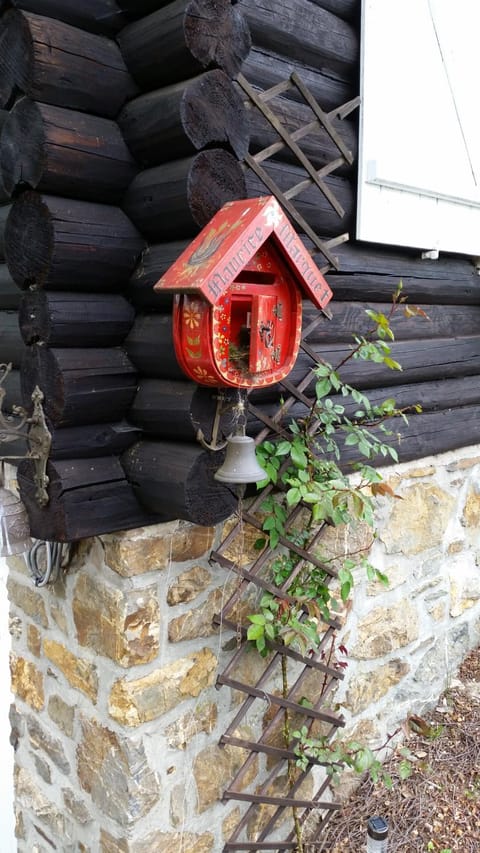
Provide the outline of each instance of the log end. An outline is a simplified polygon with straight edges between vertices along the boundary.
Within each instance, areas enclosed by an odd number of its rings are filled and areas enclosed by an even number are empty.
[[[238,73],[244,60],[247,56],[251,47],[250,31],[246,20],[241,11],[228,0],[214,0],[194,0],[187,5],[184,21],[185,42],[193,57],[205,68],[217,66],[222,69],[229,77],[234,78]]]
[[[224,72],[219,69],[214,69],[194,79],[186,89],[180,108],[183,127],[190,141],[196,150],[217,145],[228,145],[240,161],[244,159],[249,150],[249,126],[247,114],[242,97]]]
[[[0,149],[0,168],[4,186],[7,193],[11,195],[16,187],[28,187],[34,190],[40,183],[45,166],[45,137],[41,113],[36,103],[28,98],[24,97],[19,99],[9,113],[2,130]]]
[[[213,475],[220,465],[219,454],[208,453],[195,445],[164,442],[141,441],[136,444],[121,457],[122,465],[140,503],[149,511],[158,514],[163,522],[180,518],[202,526],[214,525],[228,518],[235,510],[239,500],[228,487],[214,480]]]
[[[31,286],[42,287],[47,277],[53,250],[53,228],[49,210],[39,194],[33,191],[27,191],[15,200],[8,216],[5,229],[5,255],[9,271],[13,279],[19,287],[25,289]]]
[[[9,107],[14,98],[16,91],[27,92],[31,84],[32,70],[33,42],[27,22],[22,13],[15,9],[11,9],[4,14],[0,22],[0,107]]]
[[[240,164],[233,155],[221,149],[212,149],[199,153],[195,158],[189,173],[187,190],[190,211],[194,220],[200,227],[204,227],[219,210],[228,202],[246,197],[247,193],[244,175]]]

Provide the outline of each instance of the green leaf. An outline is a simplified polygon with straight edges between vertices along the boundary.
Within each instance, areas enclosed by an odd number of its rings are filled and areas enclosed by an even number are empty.
[[[248,616],[248,618],[253,624],[260,625],[264,625],[265,623],[265,616],[262,614],[253,614]]]
[[[315,388],[315,393],[317,400],[323,399],[325,397],[329,394],[332,388],[332,384],[329,379],[326,377],[316,382]]]
[[[291,450],[290,452],[293,463],[299,468],[305,468],[307,465],[307,457],[304,449],[299,443],[295,441],[291,446]]]
[[[274,549],[278,546],[279,542],[280,536],[277,530],[273,529],[270,532],[270,546],[273,550]]]
[[[399,765],[399,774],[401,779],[404,780],[410,777],[412,773],[412,766],[411,762],[404,758]]]
[[[248,628],[247,633],[247,640],[252,641],[256,641],[260,638],[264,636],[264,627],[260,625],[253,625]]]
[[[367,747],[363,747],[359,749],[354,758],[354,768],[357,773],[363,773],[371,767],[375,760],[372,751]]]
[[[300,501],[302,496],[299,488],[294,487],[288,490],[286,494],[286,499],[288,506],[296,506]]]

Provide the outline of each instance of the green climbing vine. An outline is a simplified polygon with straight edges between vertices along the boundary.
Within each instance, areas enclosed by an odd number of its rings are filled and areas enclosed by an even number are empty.
[[[407,316],[425,315],[422,310],[406,306],[400,282],[388,314],[371,310],[365,311],[372,325],[366,335],[355,335],[350,351],[335,367],[322,360],[314,370],[315,384],[313,401],[303,417],[292,420],[281,438],[262,442],[257,449],[257,458],[267,475],[258,488],[270,487],[261,505],[263,534],[254,545],[259,551],[268,545],[275,554],[268,567],[269,582],[279,590],[264,592],[260,597],[256,611],[250,614],[247,639],[262,657],[268,656],[271,643],[280,643],[308,656],[318,650],[322,635],[321,626],[338,612],[340,603],[345,604],[351,596],[356,569],[363,569],[369,579],[388,586],[388,578],[368,560],[370,546],[355,553],[347,553],[340,562],[336,555],[309,562],[303,551],[320,525],[347,526],[362,523],[370,526],[374,540],[374,510],[378,496],[397,497],[374,464],[380,458],[386,463],[398,461],[394,435],[389,425],[393,417],[408,423],[408,411],[421,411],[421,407],[398,408],[393,397],[373,404],[367,395],[342,379],[342,369],[348,361],[360,359],[398,371],[402,367],[392,356],[393,332],[391,326],[392,315],[402,307]],[[312,734],[312,724],[293,729],[287,711],[284,729],[285,746],[294,748],[295,762],[289,762],[289,784],[293,784],[294,768],[306,769],[309,763],[322,763],[333,782],[338,780],[341,770],[347,768],[361,774],[369,772],[372,780],[392,784],[374,751],[355,741],[346,742]],[[302,833],[297,815],[293,812],[298,853],[303,851]],[[283,691],[287,697],[288,683],[285,654],[282,659]],[[290,524],[291,513],[296,507],[302,511],[301,524]],[[411,769],[406,756],[401,771],[406,777]],[[336,577],[335,591],[331,591],[332,574]]]

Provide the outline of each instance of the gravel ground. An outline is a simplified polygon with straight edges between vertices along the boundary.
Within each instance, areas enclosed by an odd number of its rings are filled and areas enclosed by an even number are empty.
[[[388,853],[480,853],[480,648],[468,655],[451,687],[442,695],[435,709],[423,718],[412,717],[407,721],[409,734],[404,744],[411,751],[413,772],[407,780],[401,780],[398,769],[400,757],[393,755],[385,765],[393,780],[393,788],[387,789],[380,784],[374,787],[368,779],[359,786],[338,815],[326,826],[322,850],[329,853],[364,853],[366,849],[366,826],[369,815],[382,815],[389,823]]]

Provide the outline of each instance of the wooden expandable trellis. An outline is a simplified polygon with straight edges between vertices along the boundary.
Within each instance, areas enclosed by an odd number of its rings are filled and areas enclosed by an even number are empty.
[[[319,848],[324,827],[339,805],[331,795],[328,775],[320,769],[314,774],[315,760],[309,763],[306,770],[291,772],[296,760],[294,740],[284,738],[286,718],[294,729],[315,727],[328,738],[333,738],[344,722],[341,716],[330,709],[334,690],[344,673],[335,665],[334,648],[335,631],[340,627],[335,617],[326,623],[316,654],[303,654],[291,647],[272,642],[263,672],[253,676],[252,651],[246,641],[247,627],[241,622],[246,602],[267,591],[289,603],[287,589],[296,574],[309,563],[323,571],[328,583],[336,577],[336,570],[318,556],[324,526],[317,525],[308,542],[300,546],[286,538],[280,538],[280,545],[294,554],[297,561],[294,572],[282,586],[276,586],[267,570],[275,554],[269,546],[245,564],[244,538],[248,529],[262,533],[261,503],[276,487],[269,485],[253,500],[248,510],[240,506],[238,520],[210,559],[238,576],[238,585],[218,616],[218,623],[235,631],[237,647],[227,667],[218,678],[218,686],[228,686],[243,698],[238,710],[221,739],[221,744],[241,748],[246,759],[223,794],[224,799],[247,803],[247,808],[224,846],[223,851],[297,850],[299,827],[304,828],[309,851]],[[279,141],[255,154],[245,156],[245,167],[253,170],[313,245],[312,254],[322,254],[326,263],[323,272],[337,265],[330,249],[349,237],[344,234],[326,241],[317,236],[295,207],[293,200],[305,189],[315,183],[341,217],[344,212],[323,179],[341,165],[352,163],[353,158],[331,122],[336,117],[344,117],[359,105],[357,98],[326,115],[296,73],[288,80],[259,94],[241,74],[236,80],[255,107],[263,113],[279,136]],[[308,346],[307,337],[319,323],[325,322],[324,312],[320,312],[304,330],[301,346],[305,354],[312,359],[311,367],[297,386],[286,380],[281,383],[287,395],[273,417],[268,417],[249,402],[250,410],[265,426],[256,439],[257,443],[285,434],[282,426],[292,405],[299,402],[310,408],[313,402],[308,393],[314,379],[315,355]],[[293,86],[312,110],[312,120],[292,132],[287,130],[267,103]],[[307,174],[305,180],[282,193],[262,164],[287,145]],[[338,149],[338,158],[317,171],[298,145],[303,136],[321,128],[328,133]],[[286,529],[308,528],[308,507],[295,507],[287,518]],[[304,700],[307,688],[312,694],[307,708]],[[286,663],[289,669],[289,685],[285,679]],[[248,736],[252,725],[256,736]]]

